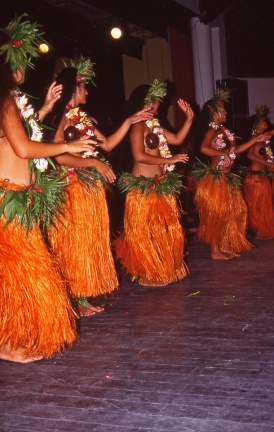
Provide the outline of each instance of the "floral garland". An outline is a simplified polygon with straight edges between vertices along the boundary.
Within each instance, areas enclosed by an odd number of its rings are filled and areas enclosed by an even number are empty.
[[[43,129],[41,125],[38,121],[33,108],[31,105],[27,105],[28,103],[28,99],[26,95],[17,90],[13,90],[12,93],[17,106],[20,109],[21,115],[24,120],[26,129],[30,140],[37,142],[41,142],[43,136],[42,129]],[[40,170],[42,172],[48,168],[49,160],[50,159],[40,158],[38,159],[34,159],[33,163],[36,169]]]
[[[236,145],[235,141],[234,134],[232,133],[221,124],[221,125],[216,124],[215,122],[210,122],[209,127],[213,128],[216,132],[217,133],[217,137],[213,139],[211,143],[211,147],[217,150],[226,148],[229,144],[230,149],[228,155],[231,160],[231,164],[233,163],[236,157],[235,150]],[[221,156],[219,162],[217,166],[224,167],[229,166],[227,165],[226,165],[224,160],[224,156]]]
[[[31,161],[31,171],[35,170],[35,182],[27,187],[20,190],[13,190],[7,179],[0,188],[0,198],[3,199],[0,208],[0,218],[5,217],[6,221],[5,226],[14,220],[22,225],[27,230],[38,224],[43,228],[48,227],[55,222],[62,207],[65,196],[64,188],[66,184],[62,175],[56,170],[45,172],[49,163],[54,167],[53,162],[49,159],[42,158]],[[31,105],[27,105],[28,100],[25,95],[16,90],[12,94],[25,122],[26,128],[31,140],[38,142],[42,141],[42,128],[35,116],[34,111]]]
[[[71,108],[70,105],[68,106],[69,110],[66,114],[66,117],[70,119],[74,124],[74,127],[78,130],[81,135],[86,135],[96,140],[95,129],[95,127],[92,122],[90,118],[87,114],[78,107],[74,108]],[[84,153],[83,153],[82,157],[84,158],[91,157],[98,157],[99,155],[99,159],[104,162],[107,163],[107,161],[98,151],[94,150],[92,151],[88,151]]]
[[[265,154],[267,162],[272,163],[274,163],[274,157],[270,143],[270,141],[266,141],[265,144],[265,148],[264,146],[265,152]]]
[[[165,135],[164,131],[161,127],[159,122],[158,119],[154,118],[150,120],[147,120],[145,123],[147,126],[152,132],[153,133],[157,135],[159,139],[159,143],[158,147],[160,152],[161,157],[166,158],[171,158],[172,156],[168,146],[167,139]],[[167,171],[173,171],[176,165],[172,164],[165,164],[164,168],[164,172]]]
[[[238,189],[240,189],[242,185],[242,178],[236,174],[228,172],[227,173],[217,169],[212,168],[210,165],[204,163],[200,160],[197,157],[197,163],[196,167],[192,172],[193,175],[198,181],[201,180],[204,176],[208,175],[212,175],[214,181],[218,180],[219,181],[224,175],[226,178],[228,183],[232,186]]]
[[[170,194],[179,193],[182,187],[182,183],[181,176],[177,173],[171,172],[161,176],[156,176],[153,178],[142,176],[136,177],[129,173],[125,173],[121,175],[118,181],[118,187],[122,193],[126,193],[133,189],[139,189],[143,193],[147,195],[152,192],[154,192],[159,196],[163,194]]]

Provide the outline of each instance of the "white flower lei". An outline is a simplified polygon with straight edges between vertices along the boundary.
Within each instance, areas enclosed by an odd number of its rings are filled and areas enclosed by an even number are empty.
[[[159,139],[159,143],[158,147],[160,152],[161,157],[166,158],[171,158],[172,156],[168,146],[167,139],[165,135],[164,131],[161,127],[159,122],[158,119],[154,118],[150,120],[147,120],[145,123],[147,126],[152,132],[153,133],[157,135]],[[165,164],[164,169],[164,171],[173,171],[176,165],[172,164]]]
[[[20,110],[21,114],[23,118],[29,125],[31,129],[32,134],[31,135],[30,140],[37,142],[41,142],[43,137],[42,128],[35,116],[34,110],[31,105],[27,105],[29,99],[24,94],[17,90],[14,90],[12,93],[17,106]],[[33,160],[35,167],[39,170],[44,171],[48,168],[48,163],[47,159],[43,158]]]

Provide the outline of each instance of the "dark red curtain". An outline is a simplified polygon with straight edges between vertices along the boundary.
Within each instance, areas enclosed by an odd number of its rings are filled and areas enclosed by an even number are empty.
[[[186,35],[178,31],[171,27],[168,27],[170,53],[171,57],[172,79],[175,86],[174,111],[174,121],[176,130],[180,128],[185,120],[184,115],[181,110],[177,108],[177,100],[181,98],[190,102],[195,100],[194,77],[192,49],[191,35]]]

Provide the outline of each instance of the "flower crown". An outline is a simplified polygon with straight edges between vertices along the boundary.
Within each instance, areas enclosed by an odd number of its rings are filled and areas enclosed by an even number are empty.
[[[77,69],[77,75],[76,79],[77,83],[83,82],[87,85],[90,81],[94,86],[95,84],[93,78],[96,76],[93,68],[95,64],[91,62],[90,58],[86,58],[81,55],[80,57],[77,57],[73,60],[71,60],[71,66]]]
[[[260,131],[259,126],[259,122],[262,120],[267,121],[268,119],[269,109],[270,108],[265,105],[258,105],[257,107],[256,105],[255,114],[256,118],[253,126],[251,132],[252,135],[257,135]]]
[[[34,66],[31,60],[40,56],[39,47],[41,43],[45,42],[41,35],[45,34],[39,31],[40,26],[36,23],[32,23],[28,20],[22,20],[29,15],[24,14],[19,17],[14,18],[3,30],[9,35],[9,42],[0,46],[0,55],[6,54],[6,63],[9,63],[12,71],[14,73],[21,68],[25,70],[27,66],[33,68]]]
[[[227,103],[229,101],[230,97],[230,93],[228,89],[224,88],[221,88],[217,89],[214,95],[208,104],[208,107],[212,115],[215,113],[219,113],[218,114],[222,111],[223,107],[223,104]]]
[[[150,85],[149,89],[144,101],[145,105],[149,105],[152,101],[157,101],[162,102],[167,93],[166,84],[167,83],[161,82],[157,79],[154,79],[154,80]]]

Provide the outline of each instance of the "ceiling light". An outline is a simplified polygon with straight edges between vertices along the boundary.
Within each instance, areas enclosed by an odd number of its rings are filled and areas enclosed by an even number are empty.
[[[39,51],[44,54],[48,53],[49,49],[49,46],[45,43],[43,43],[39,45]]]
[[[110,33],[112,37],[112,38],[117,39],[121,38],[122,34],[122,29],[119,27],[113,27],[110,32]]]

